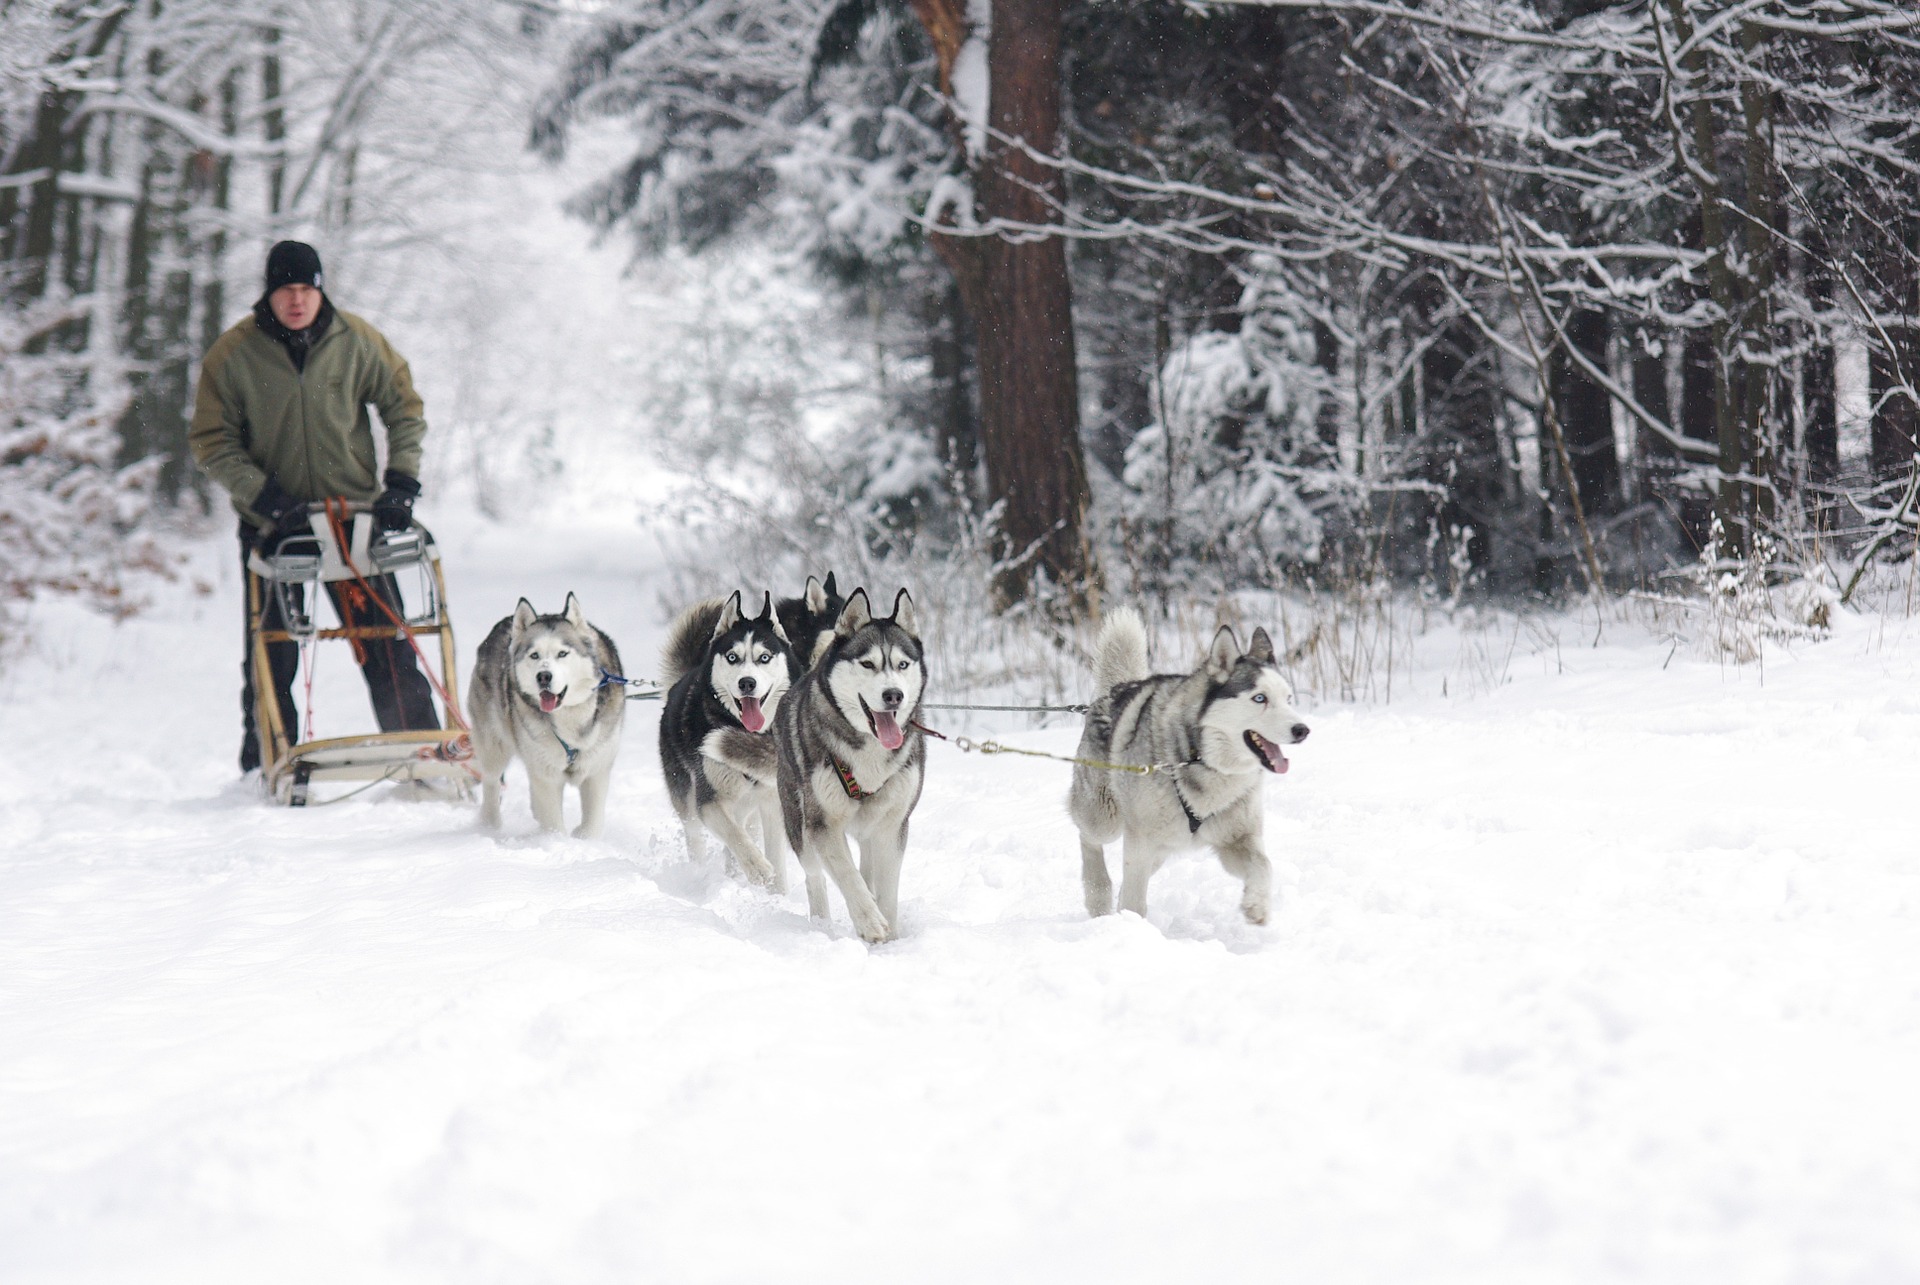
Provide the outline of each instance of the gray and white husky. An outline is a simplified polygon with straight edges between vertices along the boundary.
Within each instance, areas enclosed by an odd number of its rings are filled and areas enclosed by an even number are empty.
[[[1271,640],[1258,628],[1244,652],[1230,627],[1219,629],[1200,668],[1185,675],[1149,675],[1143,620],[1130,608],[1110,613],[1097,639],[1095,676],[1098,695],[1087,716],[1078,756],[1121,764],[1162,766],[1148,776],[1076,765],[1068,801],[1069,813],[1080,831],[1085,905],[1094,917],[1113,912],[1113,891],[1103,846],[1117,838],[1124,840],[1120,908],[1145,916],[1148,881],[1172,853],[1203,845],[1213,847],[1227,871],[1243,880],[1242,911],[1251,923],[1267,922],[1272,869],[1263,847],[1262,785],[1266,774],[1284,773],[1289,765],[1281,746],[1305,740],[1310,729],[1292,705],[1293,691],[1276,666]]]
[[[473,718],[472,737],[483,782],[482,819],[487,826],[499,826],[505,769],[516,756],[527,766],[533,814],[543,830],[562,830],[564,787],[570,782],[580,790],[582,817],[576,836],[593,839],[602,831],[608,782],[618,749],[625,708],[624,687],[607,679],[622,673],[618,652],[610,638],[586,621],[576,597],[569,593],[562,614],[541,615],[523,598],[512,615],[498,622],[478,650],[469,702]]]
[[[663,682],[669,683],[659,727],[659,753],[669,798],[684,827],[689,854],[697,860],[705,853],[704,832],[710,830],[724,842],[749,880],[785,891],[785,863],[781,818],[773,771],[755,775],[703,754],[702,747],[710,733],[727,728],[760,735],[801,670],[769,594],[756,618],[744,616],[739,592],[728,598],[698,603],[682,612],[670,628],[661,661]],[[744,827],[757,814],[762,842],[757,845]]]
[[[848,599],[818,660],[790,690],[774,718],[772,742],[727,728],[708,737],[707,753],[754,775],[775,774],[786,836],[803,866],[810,917],[824,923],[830,918],[825,878],[837,884],[857,932],[870,943],[890,940],[897,930],[899,883],[911,814],[922,792],[926,738],[913,721],[925,687],[925,660],[910,597],[901,590],[889,618],[874,618],[865,590],[856,590]],[[860,858],[856,868],[848,840],[859,844]]]

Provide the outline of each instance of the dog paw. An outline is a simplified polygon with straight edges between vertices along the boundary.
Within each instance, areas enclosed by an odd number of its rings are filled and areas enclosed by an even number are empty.
[[[1260,925],[1267,924],[1269,917],[1268,907],[1265,902],[1243,904],[1242,909],[1244,915],[1249,924]]]
[[[855,926],[860,938],[870,944],[880,944],[893,940],[894,936],[893,930],[884,917],[877,915],[864,922],[857,921]]]
[[[583,824],[572,831],[572,837],[585,840],[592,840],[600,838],[602,833],[602,826],[590,826]]]

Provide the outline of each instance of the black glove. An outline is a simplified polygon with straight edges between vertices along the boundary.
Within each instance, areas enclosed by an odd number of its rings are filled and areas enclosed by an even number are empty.
[[[270,527],[260,538],[261,547],[271,554],[289,537],[312,534],[306,504],[288,494],[270,474],[262,488],[249,507],[270,523]]]
[[[412,524],[412,507],[422,488],[417,479],[389,468],[384,475],[386,488],[373,504],[373,513],[380,527],[387,531],[407,530]]]

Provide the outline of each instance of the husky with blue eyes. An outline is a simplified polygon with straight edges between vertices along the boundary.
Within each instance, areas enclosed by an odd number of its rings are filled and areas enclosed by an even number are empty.
[[[904,590],[896,596],[891,617],[874,617],[865,590],[855,590],[843,607],[817,660],[794,685],[774,717],[771,739],[726,729],[707,738],[706,754],[744,774],[776,781],[786,836],[804,870],[810,917],[823,924],[831,918],[825,885],[829,876],[840,891],[857,933],[869,943],[890,940],[898,931],[899,882],[911,816],[922,789],[926,739],[914,720],[925,688],[926,666],[911,599]],[[857,868],[849,841],[860,846]]]
[[[661,661],[662,681],[670,684],[659,725],[660,758],[669,799],[683,825],[690,855],[697,860],[704,855],[706,831],[715,834],[732,854],[742,873],[753,883],[784,890],[785,858],[781,843],[783,827],[771,772],[756,776],[704,755],[702,746],[710,735],[724,728],[761,739],[801,669],[769,595],[755,617],[745,617],[740,592],[730,597],[698,603],[682,612],[670,628]],[[757,843],[748,828],[757,819],[761,839]]]
[[[618,750],[625,709],[624,688],[608,679],[621,673],[621,661],[612,640],[586,620],[574,595],[568,594],[562,613],[542,616],[523,598],[512,616],[499,621],[479,648],[469,700],[476,765],[482,773],[482,821],[489,827],[500,826],[505,768],[518,756],[527,767],[533,814],[543,830],[562,829],[565,785],[574,784],[580,792],[582,819],[575,836],[591,839],[601,833],[609,778]]]
[[[1279,670],[1268,633],[1258,628],[1243,651],[1231,627],[1219,629],[1200,668],[1185,675],[1153,675],[1149,672],[1144,624],[1136,611],[1120,607],[1109,614],[1096,642],[1096,698],[1089,711],[1078,756],[1103,762],[1157,767],[1146,775],[1076,765],[1068,803],[1070,814],[1080,832],[1085,903],[1091,916],[1113,913],[1114,892],[1103,849],[1116,838],[1123,841],[1123,870],[1118,907],[1145,916],[1148,880],[1172,853],[1204,845],[1214,849],[1227,871],[1243,881],[1241,909],[1250,923],[1266,923],[1270,908],[1271,868],[1263,846],[1262,786],[1267,776],[1289,770],[1283,746],[1305,740],[1310,729],[1292,705],[1293,691]]]

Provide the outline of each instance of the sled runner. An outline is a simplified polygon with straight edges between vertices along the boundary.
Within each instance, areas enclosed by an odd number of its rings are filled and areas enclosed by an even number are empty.
[[[405,531],[381,531],[369,506],[334,500],[309,505],[310,534],[295,534],[270,555],[254,549],[247,557],[248,653],[264,783],[271,799],[297,808],[309,804],[311,784],[324,781],[453,781],[462,792],[479,776],[470,763],[474,750],[460,710],[454,640],[439,553],[430,533],[416,521]],[[444,728],[379,732],[293,743],[276,694],[270,644],[301,644],[310,683],[313,651],[320,642],[347,641],[358,651],[369,643],[404,644],[412,650],[440,703]],[[323,629],[317,622],[318,603],[330,586],[356,604],[357,625],[334,603],[342,625]],[[423,647],[427,640],[438,638],[438,676]],[[391,575],[399,591],[389,600],[376,581]]]

